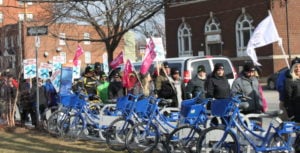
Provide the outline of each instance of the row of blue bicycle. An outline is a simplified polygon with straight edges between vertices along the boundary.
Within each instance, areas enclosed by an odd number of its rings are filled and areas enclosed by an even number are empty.
[[[87,138],[105,141],[110,149],[117,151],[122,151],[126,150],[131,153],[138,152],[157,152],[204,153],[227,152],[231,153],[248,152],[296,152],[297,146],[300,142],[297,134],[300,130],[300,126],[293,122],[282,122],[278,117],[282,111],[277,111],[260,114],[243,114],[239,111],[247,106],[247,103],[240,102],[246,97],[238,94],[226,99],[206,99],[200,98],[200,94],[194,98],[183,101],[180,110],[177,108],[168,107],[172,101],[166,99],[162,99],[150,96],[146,97],[142,95],[133,95],[129,94],[116,100],[115,104],[108,104],[104,105],[87,101],[87,96],[80,92],[75,93],[77,94],[61,95],[61,106],[47,118],[47,130],[52,134],[64,138],[75,140],[81,138]],[[266,127],[260,125],[263,118],[265,123]]]

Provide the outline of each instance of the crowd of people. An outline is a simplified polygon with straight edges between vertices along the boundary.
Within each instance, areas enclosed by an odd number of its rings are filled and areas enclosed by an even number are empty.
[[[126,89],[124,88],[122,80],[123,72],[116,71],[109,76],[101,70],[100,63],[96,62],[93,66],[88,65],[80,79],[74,80],[73,90],[84,89],[89,96],[90,100],[97,100],[104,104],[109,103],[111,99],[116,99],[130,93],[135,95],[140,94],[147,96],[155,96],[159,98],[172,99],[171,107],[180,107],[183,100],[193,98],[199,94],[203,98],[211,98],[220,99],[227,98],[237,93],[242,94],[250,98],[244,102],[249,102],[249,107],[242,112],[245,113],[259,113],[267,111],[266,101],[262,92],[262,88],[259,82],[259,78],[260,70],[250,62],[244,64],[243,69],[240,73],[238,78],[230,85],[224,72],[225,69],[222,63],[215,63],[212,73],[207,74],[204,65],[198,65],[197,72],[187,84],[183,83],[181,76],[180,70],[175,67],[169,67],[168,62],[165,62],[151,74],[149,72],[142,74],[135,72],[129,74],[129,81]],[[44,81],[39,78],[38,82],[34,79],[21,80],[18,86],[15,85],[13,76],[8,73],[1,75],[0,98],[0,118],[5,121],[8,117],[7,115],[12,106],[9,106],[10,102],[15,99],[17,89],[20,88],[20,94],[18,104],[21,116],[21,125],[24,125],[30,114],[33,125],[36,125],[36,90],[38,85],[40,96],[39,101],[41,114],[46,107],[55,106],[59,100],[59,96],[49,80]],[[300,107],[300,76],[300,58],[295,58],[292,62],[290,70],[280,77],[282,83],[278,83],[277,87],[280,94],[280,108],[284,110],[287,115],[282,119],[286,120],[293,118],[298,122],[300,121],[300,113],[296,111],[296,107]]]

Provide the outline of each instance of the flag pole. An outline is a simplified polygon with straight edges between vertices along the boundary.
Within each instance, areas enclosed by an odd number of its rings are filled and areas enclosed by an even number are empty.
[[[290,67],[287,56],[282,44],[282,39],[281,37],[278,41],[278,44],[281,49],[282,53],[284,56],[287,67],[290,68]],[[268,14],[271,16],[273,21],[274,21],[273,18],[272,14],[270,10],[268,10]]]
[[[287,65],[287,66],[290,70],[290,67],[287,56],[284,49],[282,44],[282,40],[279,40],[278,43],[279,47],[280,47],[285,59],[285,61]]]

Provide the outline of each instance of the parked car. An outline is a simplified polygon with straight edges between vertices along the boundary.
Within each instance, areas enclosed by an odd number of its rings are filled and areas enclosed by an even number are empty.
[[[267,80],[267,85],[268,89],[273,90],[277,89],[276,88],[276,83],[279,73],[281,73],[281,72],[286,70],[287,69],[289,68],[287,67],[285,67],[276,72],[270,75]]]

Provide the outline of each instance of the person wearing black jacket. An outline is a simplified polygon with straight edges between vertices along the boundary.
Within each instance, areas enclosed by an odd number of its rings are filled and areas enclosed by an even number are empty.
[[[197,94],[201,94],[201,97],[204,98],[205,98],[206,91],[205,90],[206,74],[205,67],[203,65],[199,65],[197,69],[197,75],[196,75],[189,81],[187,86],[186,87],[186,91],[185,98],[188,99],[192,98],[193,97],[197,96]]]
[[[221,99],[230,97],[230,86],[228,81],[225,75],[224,71],[224,67],[222,63],[217,63],[214,65],[214,69],[212,73],[207,79],[207,92],[206,97],[209,98]]]

